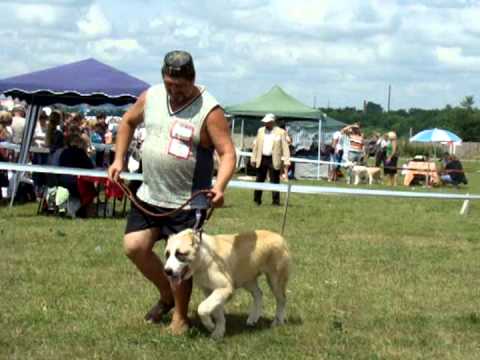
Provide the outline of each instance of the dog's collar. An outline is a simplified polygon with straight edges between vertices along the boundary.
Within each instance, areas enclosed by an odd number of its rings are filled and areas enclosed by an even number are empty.
[[[202,218],[202,213],[201,209],[196,209],[195,214],[196,220],[194,225],[192,229],[196,236],[198,236],[200,242],[202,240],[203,226],[204,225],[200,226],[200,225]]]

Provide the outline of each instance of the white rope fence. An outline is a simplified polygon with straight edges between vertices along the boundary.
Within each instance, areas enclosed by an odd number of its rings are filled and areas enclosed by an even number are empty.
[[[289,183],[281,184],[261,183],[233,180],[229,182],[229,187],[254,190],[275,191],[286,193],[334,195],[355,196],[387,197],[396,198],[417,198],[430,199],[453,200],[463,200],[464,202],[460,213],[463,214],[467,212],[470,200],[480,200],[480,195],[432,192],[396,191],[387,190],[357,189],[345,187],[297,185]],[[0,162],[0,170],[23,172],[31,172],[57,174],[61,174],[104,178],[108,177],[106,170],[94,170],[53,166],[33,165],[23,165],[14,163]],[[142,174],[136,174],[125,172],[121,172],[121,178],[127,180],[143,180]]]

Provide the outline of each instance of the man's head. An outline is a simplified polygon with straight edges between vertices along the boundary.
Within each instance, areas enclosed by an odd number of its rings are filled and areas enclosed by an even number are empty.
[[[96,118],[97,122],[103,122],[103,124],[106,120],[106,113],[104,112],[99,112],[96,114]]]
[[[23,117],[23,119],[26,115],[25,109],[21,106],[16,106],[12,111],[14,117]]]
[[[275,119],[276,119],[274,114],[270,113],[269,113],[264,116],[264,118],[260,121],[262,121],[267,129],[272,129],[275,123]]]
[[[174,102],[181,103],[189,99],[194,92],[195,70],[192,57],[187,51],[175,50],[166,54],[162,68],[162,75],[165,87],[167,92]]]

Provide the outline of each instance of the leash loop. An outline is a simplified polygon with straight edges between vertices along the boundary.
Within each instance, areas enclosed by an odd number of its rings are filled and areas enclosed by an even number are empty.
[[[184,203],[177,208],[167,212],[159,214],[151,211],[147,209],[139,203],[135,196],[127,185],[121,180],[117,181],[114,181],[122,190],[129,199],[135,206],[146,214],[153,217],[158,218],[166,217],[171,216],[176,214],[185,208],[189,204],[193,201],[193,199],[202,194],[206,194],[208,199],[208,208],[207,213],[205,218],[205,222],[208,221],[212,214],[214,209],[211,202],[211,197],[214,193],[210,190],[200,190],[196,192]],[[196,221],[194,226],[194,230],[198,229],[201,219],[201,209],[197,209],[196,214]]]

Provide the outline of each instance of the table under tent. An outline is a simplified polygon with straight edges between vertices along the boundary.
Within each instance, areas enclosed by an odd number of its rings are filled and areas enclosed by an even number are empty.
[[[0,93],[24,101],[28,104],[25,128],[23,134],[18,160],[18,164],[26,164],[36,125],[42,107],[57,104],[72,106],[82,104],[94,106],[109,104],[120,106],[134,103],[139,95],[148,88],[149,84],[126,73],[93,59],[80,61],[26,74],[0,80]],[[13,179],[12,204],[20,178],[16,172]]]
[[[347,125],[328,116],[320,110],[307,106],[287,93],[276,84],[270,91],[242,104],[227,106],[224,111],[232,118],[232,133],[236,141],[236,145],[242,153],[249,150],[258,128],[262,126],[261,120],[266,113],[273,113],[277,118],[277,123],[284,124],[291,138],[294,151],[294,161],[296,158],[295,174],[296,178],[323,178],[328,176],[328,165],[306,162],[310,160],[322,160],[322,145],[330,143],[332,133]],[[240,156],[238,167],[244,167],[249,158],[245,156]]]

